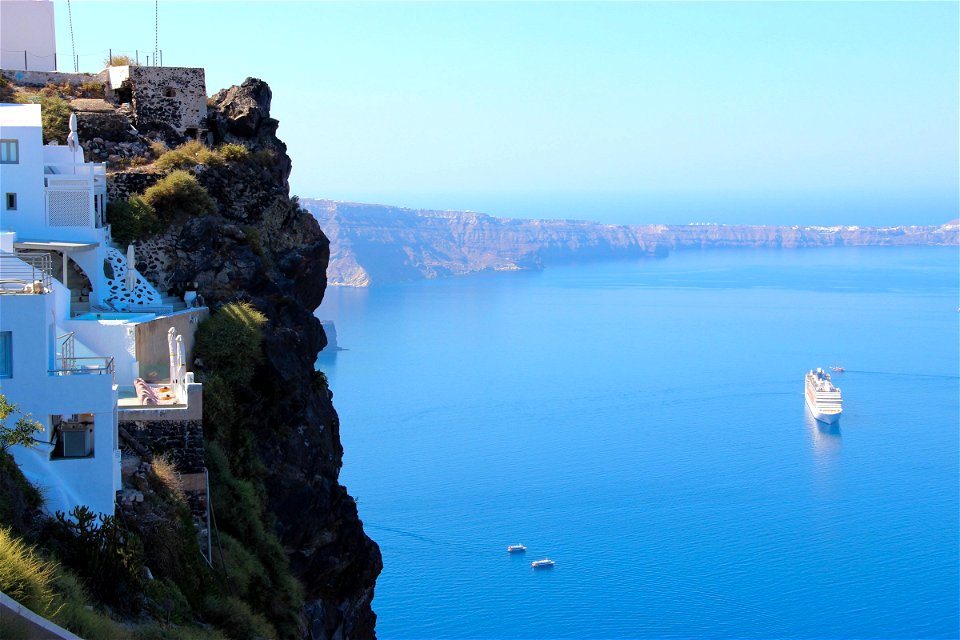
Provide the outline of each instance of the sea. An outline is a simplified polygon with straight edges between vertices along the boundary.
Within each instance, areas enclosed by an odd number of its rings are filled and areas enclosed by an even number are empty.
[[[316,316],[335,323],[341,352],[322,354],[317,366],[329,376],[345,451],[341,481],[357,499],[366,532],[381,545],[384,565],[373,600],[379,638],[958,638],[960,490],[960,251],[956,248],[858,248],[678,251],[665,258],[571,264],[533,272],[494,273],[360,289],[330,288]],[[804,406],[804,373],[832,366],[844,399],[844,414],[835,428],[816,423]],[[555,568],[533,571],[530,561],[550,557]],[[526,554],[507,554],[508,544],[526,544]]]

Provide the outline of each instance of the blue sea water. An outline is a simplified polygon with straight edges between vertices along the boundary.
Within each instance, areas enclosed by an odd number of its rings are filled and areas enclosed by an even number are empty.
[[[342,352],[318,362],[334,389],[345,453],[341,480],[357,498],[367,532],[381,545],[385,565],[374,600],[380,638],[957,638],[958,629],[958,467],[960,418],[960,257],[956,248],[846,248],[805,250],[677,252],[664,259],[597,263],[379,287],[368,290],[331,289],[316,315],[335,321]],[[844,394],[844,413],[837,430],[817,424],[804,409],[803,374],[813,366],[845,365],[835,377]],[[530,561],[548,556],[558,562],[554,570],[532,571]],[[505,553],[511,543],[527,545],[525,557]]]

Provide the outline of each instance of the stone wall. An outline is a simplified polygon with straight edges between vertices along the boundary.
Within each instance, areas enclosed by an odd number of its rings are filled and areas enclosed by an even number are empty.
[[[155,455],[165,455],[181,474],[202,473],[204,469],[204,445],[202,420],[136,420],[132,421],[120,420],[119,427],[124,429],[142,446]]]
[[[207,100],[204,69],[180,67],[152,67],[130,66],[124,74],[111,73],[111,85],[118,101],[125,102],[125,96],[129,93],[135,122],[138,127],[161,124],[172,128],[182,135],[193,129],[197,133],[206,129]],[[126,75],[118,87],[115,81]]]
[[[50,84],[61,85],[65,83],[75,87],[85,83],[98,82],[105,82],[106,74],[73,73],[49,71],[10,70],[6,69],[0,71],[3,76],[17,85],[31,87],[44,87]]]
[[[136,170],[128,170],[111,173],[107,182],[107,198],[109,202],[124,200],[134,194],[141,194],[148,188],[152,186],[162,178],[163,174],[148,171]]]

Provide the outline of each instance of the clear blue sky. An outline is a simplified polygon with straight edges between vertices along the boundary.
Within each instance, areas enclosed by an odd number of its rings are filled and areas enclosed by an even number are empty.
[[[209,93],[256,75],[270,83],[274,93],[273,112],[294,163],[292,190],[300,196],[486,211],[499,215],[574,217],[637,222],[701,220],[759,222],[938,223],[958,216],[960,88],[957,2],[457,3],[162,2],[159,6],[159,43],[165,65],[206,67]],[[72,2],[75,45],[82,71],[100,69],[108,48],[145,57],[155,46],[154,2]],[[71,47],[66,1],[57,0],[58,49],[66,60]]]

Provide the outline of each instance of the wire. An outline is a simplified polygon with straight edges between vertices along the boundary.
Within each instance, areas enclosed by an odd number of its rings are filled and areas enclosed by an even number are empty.
[[[155,0],[155,45],[153,53],[154,66],[157,66],[157,56],[159,48],[158,42],[159,8],[159,0]]]
[[[74,71],[77,72],[79,71],[78,66],[78,61],[75,50],[74,32],[73,28],[72,17],[72,10],[70,0],[67,0],[68,12],[70,31],[71,41],[72,57],[74,65]]]

